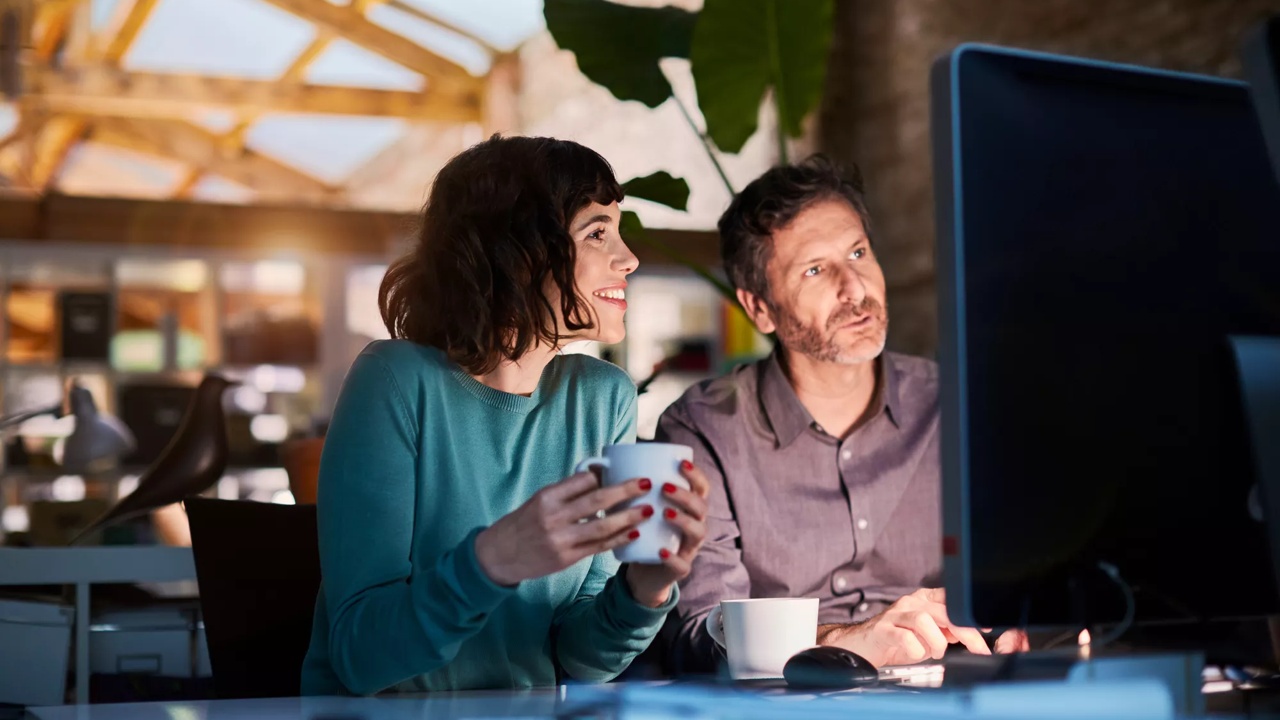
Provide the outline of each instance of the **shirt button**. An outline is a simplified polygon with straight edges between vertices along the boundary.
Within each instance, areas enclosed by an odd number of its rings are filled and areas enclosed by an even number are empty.
[[[860,518],[856,521],[856,525],[859,530],[865,530],[868,526],[868,521],[864,518]]]
[[[863,601],[858,607],[858,612],[865,612],[869,610],[869,604]]]
[[[847,567],[838,569],[832,574],[830,586],[834,595],[839,596],[846,596],[858,591],[855,587],[856,577],[853,570]]]
[[[841,452],[842,459],[847,460],[851,459],[852,455],[852,451],[850,449],[846,449]]]

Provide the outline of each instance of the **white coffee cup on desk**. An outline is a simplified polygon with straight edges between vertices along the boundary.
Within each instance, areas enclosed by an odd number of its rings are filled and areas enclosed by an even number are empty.
[[[818,598],[755,598],[749,599],[725,600],[713,608],[706,618],[707,631],[715,642],[726,651],[731,678],[737,680],[780,678],[787,660],[797,653],[816,645],[819,604]]]
[[[621,562],[652,564],[661,564],[660,552],[663,548],[674,554],[679,550],[682,538],[678,529],[664,518],[664,512],[669,506],[661,489],[664,484],[670,483],[687,490],[691,486],[681,474],[680,466],[683,461],[692,461],[692,449],[681,444],[645,443],[608,445],[600,456],[589,458],[579,463],[575,472],[582,472],[593,466],[601,466],[601,487],[619,484],[638,478],[648,478],[653,485],[646,494],[627,503],[626,507],[649,504],[655,513],[637,527],[640,534],[638,538],[614,550],[615,557]]]

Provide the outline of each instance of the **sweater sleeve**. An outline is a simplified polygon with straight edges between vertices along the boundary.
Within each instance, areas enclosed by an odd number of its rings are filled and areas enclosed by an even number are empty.
[[[338,399],[322,456],[317,509],[323,592],[328,612],[330,661],[337,677],[352,694],[372,694],[411,677],[437,669],[452,661],[462,643],[481,629],[487,615],[514,591],[495,584],[480,567],[473,548],[478,527],[459,544],[435,556],[411,551],[417,493],[430,491],[429,486],[420,487],[416,472],[419,428],[386,360],[366,350],[353,364]]]
[[[619,564],[611,551],[594,556],[587,576],[575,599],[556,621],[556,650],[558,663],[571,678],[586,682],[603,682],[613,679],[629,666],[633,659],[646,649],[661,628],[667,614],[678,603],[679,589],[673,585],[668,601],[658,608],[645,607],[633,598],[623,576],[618,574]],[[615,426],[611,442],[615,444],[634,442],[636,437],[635,394]]]

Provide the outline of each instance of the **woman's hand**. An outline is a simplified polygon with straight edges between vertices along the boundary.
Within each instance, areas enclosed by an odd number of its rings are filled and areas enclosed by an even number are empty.
[[[663,559],[661,564],[628,563],[624,568],[625,577],[634,598],[644,606],[659,607],[668,600],[672,584],[688,575],[694,558],[706,538],[706,519],[709,484],[704,474],[689,461],[681,463],[681,473],[690,485],[689,491],[667,482],[662,489],[667,502],[674,506],[666,510],[664,519],[680,531],[683,543],[674,555],[663,549],[660,553]]]
[[[540,577],[562,570],[587,557],[614,549],[638,537],[637,525],[654,513],[653,506],[642,505],[597,517],[600,512],[644,495],[652,487],[649,479],[636,479],[601,489],[597,478],[592,472],[581,472],[540,490],[531,499],[478,534],[475,543],[475,552],[482,569],[497,584],[511,586],[523,580]]]

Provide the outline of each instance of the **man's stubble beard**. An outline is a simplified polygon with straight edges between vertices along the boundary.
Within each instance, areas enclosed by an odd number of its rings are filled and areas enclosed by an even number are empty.
[[[887,311],[885,305],[871,298],[867,298],[857,306],[846,306],[829,316],[824,329],[807,326],[788,312],[774,308],[778,318],[777,331],[778,339],[788,351],[805,355],[817,361],[852,365],[873,361],[883,353],[887,340]],[[872,315],[875,329],[879,334],[879,341],[873,351],[844,355],[844,350],[835,340],[835,328],[863,315]]]

